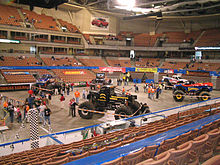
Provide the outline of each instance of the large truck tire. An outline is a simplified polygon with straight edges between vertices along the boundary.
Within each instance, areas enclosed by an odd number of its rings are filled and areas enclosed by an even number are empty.
[[[92,119],[93,115],[93,112],[84,111],[80,110],[78,110],[78,112],[81,118],[86,119]],[[94,110],[95,109],[93,104],[91,102],[87,101],[85,102],[84,102],[78,106],[80,107],[78,108],[89,110]]]
[[[132,113],[135,113],[140,107],[141,106],[139,102],[135,101],[134,102],[134,103],[129,105],[129,106],[131,109]],[[140,113],[138,112],[134,115],[138,115]]]
[[[174,100],[177,102],[182,102],[184,100],[185,96],[184,92],[180,90],[176,90],[173,95]]]
[[[199,99],[201,101],[205,101],[211,99],[211,98],[210,94],[206,91],[202,91],[199,95],[200,96]]]
[[[130,107],[124,106],[120,106],[115,112],[115,114],[123,115],[132,115],[132,109],[131,111]],[[117,120],[122,118],[126,118],[122,116],[117,116],[115,115],[115,119]]]

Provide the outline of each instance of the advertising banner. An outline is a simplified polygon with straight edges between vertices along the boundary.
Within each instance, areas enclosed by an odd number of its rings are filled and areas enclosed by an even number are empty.
[[[64,71],[64,74],[67,75],[76,75],[85,74],[85,72],[83,71]]]
[[[109,30],[109,17],[97,16],[91,16],[91,24],[90,22],[91,26],[91,29],[96,30]]]
[[[87,86],[87,82],[74,82],[74,86],[77,87],[86,87]]]
[[[27,72],[4,72],[5,75],[29,75],[31,73]]]
[[[116,67],[99,67],[99,70],[102,72],[121,72],[125,73],[126,72],[126,68]]]
[[[156,73],[157,72],[157,68],[135,68],[135,72],[151,72]]]
[[[164,73],[169,73],[173,74],[174,72],[174,70],[172,69],[166,69],[165,68]]]

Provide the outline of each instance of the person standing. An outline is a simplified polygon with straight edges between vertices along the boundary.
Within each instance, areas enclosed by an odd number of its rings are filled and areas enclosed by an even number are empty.
[[[79,104],[80,93],[77,89],[76,92],[74,94],[76,99],[76,103]]]
[[[72,117],[75,117],[76,116],[76,112],[75,111],[76,105],[78,105],[75,101],[75,100],[73,97],[70,101],[69,106],[70,104],[70,110]]]
[[[83,92],[83,99],[86,99],[86,91],[84,87]]]
[[[74,83],[71,83],[71,89],[73,92],[74,87]]]
[[[151,88],[153,87],[149,86],[148,87],[148,98],[152,99],[151,98],[150,95],[151,97]]]
[[[6,99],[3,104],[4,112],[4,118],[7,114],[8,103]]]
[[[61,105],[61,109],[65,109],[64,108],[65,96],[64,98],[63,94],[61,94],[60,101]]]
[[[156,99],[159,99],[160,89],[159,85],[156,89]]]
[[[14,107],[11,103],[10,101],[8,104],[8,108],[7,109],[9,113],[11,123],[13,123],[14,117]]]
[[[16,109],[17,111],[17,117],[18,123],[19,123],[23,122],[21,121],[22,115],[21,114],[20,107],[18,105]]]
[[[51,110],[50,109],[47,105],[44,111],[44,116],[45,118],[44,127],[47,121],[49,125],[51,124],[50,119]]]
[[[44,115],[45,112],[43,111],[47,108],[46,107],[41,101],[41,104],[38,109],[39,109],[40,113],[39,114],[40,119],[40,123],[43,123]]]
[[[68,82],[66,89],[67,91],[67,95],[69,95],[70,90],[70,86]]]
[[[55,88],[55,95],[58,95],[59,94],[58,89],[59,88]]]
[[[125,93],[125,88],[123,87],[122,92],[123,96]]]
[[[151,99],[154,100],[155,88],[152,87],[151,90]]]

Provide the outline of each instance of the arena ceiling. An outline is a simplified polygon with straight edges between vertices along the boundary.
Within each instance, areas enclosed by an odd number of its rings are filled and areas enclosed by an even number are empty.
[[[116,14],[122,15],[125,20],[126,20],[149,17],[151,16],[155,16],[159,18],[162,18],[162,16],[176,16],[174,17],[183,16],[196,16],[207,15],[220,14],[220,0],[69,0],[68,4],[73,5],[76,7],[83,7],[87,8],[91,10],[97,10],[105,12],[110,12]]]

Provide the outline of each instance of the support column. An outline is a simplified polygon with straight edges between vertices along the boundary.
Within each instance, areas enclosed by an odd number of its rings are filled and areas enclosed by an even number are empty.
[[[159,73],[157,72],[155,73],[154,74],[154,82],[157,83],[158,83],[159,79]]]
[[[11,39],[11,31],[7,31],[7,39]]]

